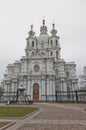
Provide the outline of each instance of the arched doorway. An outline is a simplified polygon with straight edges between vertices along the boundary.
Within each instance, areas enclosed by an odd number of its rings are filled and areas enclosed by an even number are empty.
[[[33,100],[39,100],[39,84],[38,83],[34,83],[33,86]]]

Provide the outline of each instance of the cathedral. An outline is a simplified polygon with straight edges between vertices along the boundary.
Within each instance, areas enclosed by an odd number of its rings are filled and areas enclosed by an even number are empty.
[[[42,21],[42,24],[40,28],[40,32],[39,36],[36,36],[34,31],[33,29],[33,25],[31,25],[31,28],[29,32],[28,31],[28,36],[26,39],[25,55],[21,57],[21,59],[20,60],[16,60],[13,64],[8,64],[4,77],[3,84],[5,93],[6,92],[17,92],[18,89],[21,88],[25,89],[25,92],[29,99],[29,100],[38,101],[54,101],[56,92],[70,91],[74,91],[76,89],[77,85],[76,68],[76,64],[73,62],[65,62],[63,58],[62,60],[60,53],[61,49],[59,41],[60,37],[57,34],[57,30],[55,29],[55,25],[53,22],[52,27],[52,28],[49,35],[48,32],[45,22],[44,18]]]
[[[82,90],[86,90],[86,66],[84,66],[83,69],[83,74],[80,75],[78,81],[78,89]]]

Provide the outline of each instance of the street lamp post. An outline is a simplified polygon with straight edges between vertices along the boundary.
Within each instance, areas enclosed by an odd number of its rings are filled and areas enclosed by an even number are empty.
[[[47,101],[47,79],[48,75],[46,75],[46,103]]]

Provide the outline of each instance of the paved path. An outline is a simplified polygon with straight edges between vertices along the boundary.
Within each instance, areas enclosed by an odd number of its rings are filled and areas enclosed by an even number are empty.
[[[86,109],[86,103],[83,108],[82,106],[81,108],[81,104],[80,107],[77,105],[74,106],[74,103],[73,105],[71,104],[58,104],[42,103],[39,103],[32,105],[40,108],[40,111],[38,111],[30,116],[27,116],[27,118],[21,119],[11,120],[16,123],[12,126],[8,128],[5,129],[8,130],[86,130],[86,111],[83,109]],[[11,121],[10,119],[9,121]]]

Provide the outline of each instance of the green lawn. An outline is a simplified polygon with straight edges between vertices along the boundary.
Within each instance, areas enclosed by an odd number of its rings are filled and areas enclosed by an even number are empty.
[[[39,108],[29,107],[0,107],[0,117],[21,117],[26,115],[38,109]]]
[[[0,128],[8,124],[9,123],[11,122],[0,122]]]

